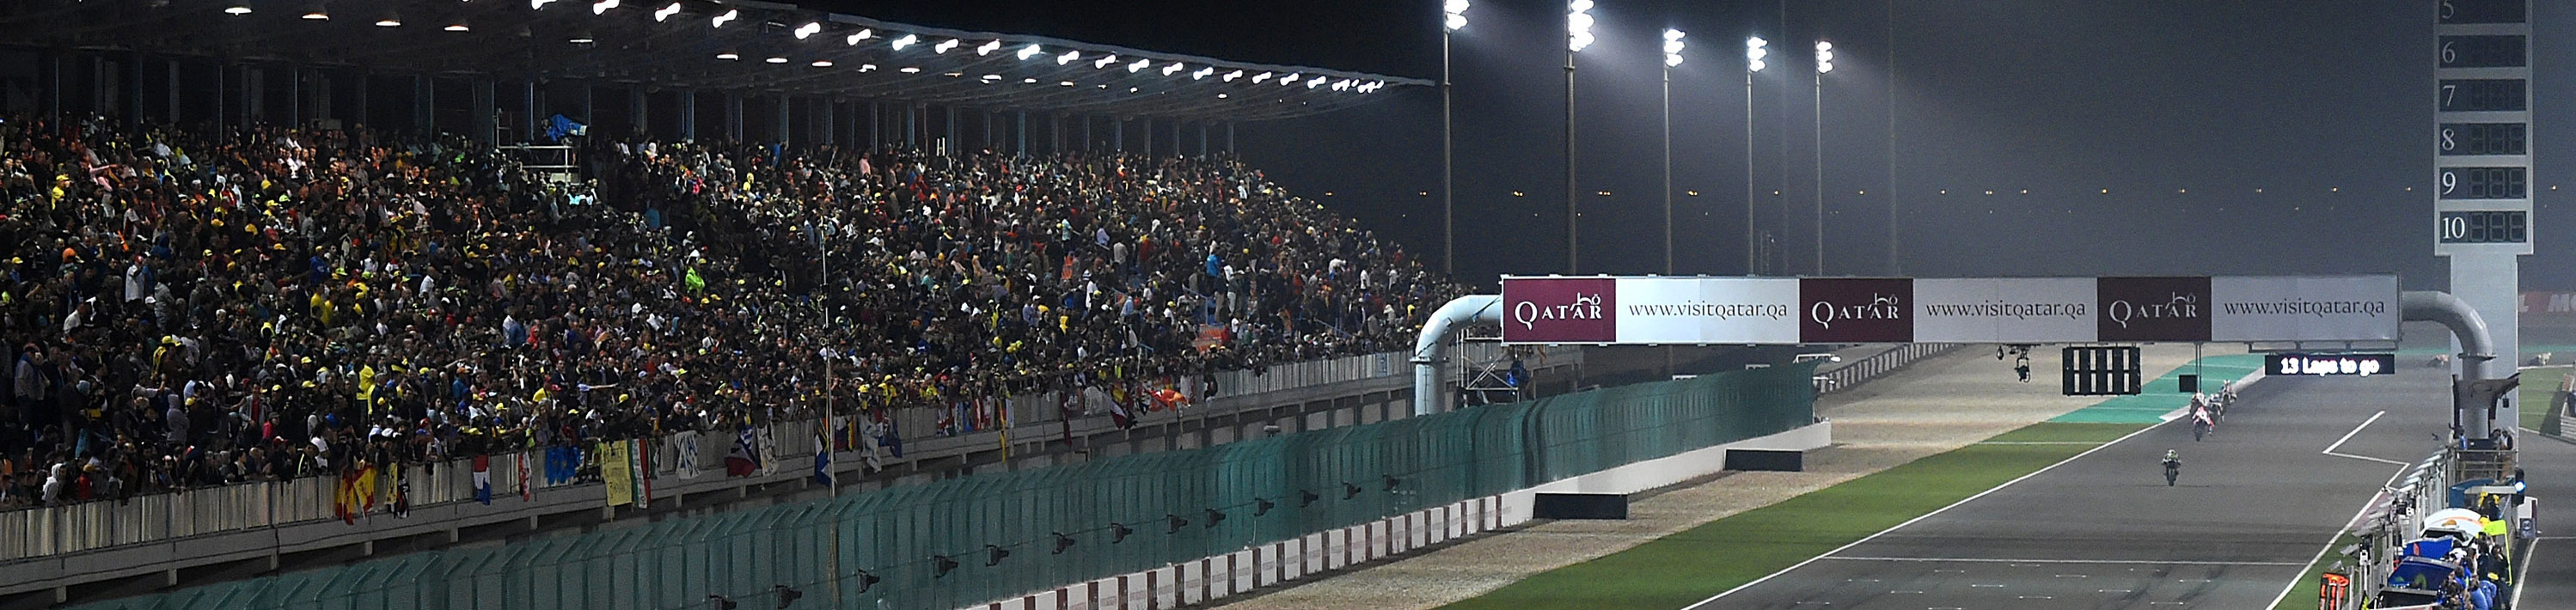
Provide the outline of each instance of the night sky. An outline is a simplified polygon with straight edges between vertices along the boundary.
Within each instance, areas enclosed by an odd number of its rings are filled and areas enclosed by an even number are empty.
[[[1576,59],[1582,273],[1664,272],[1659,31],[1670,26],[1689,32],[1686,64],[1672,71],[1672,138],[1678,274],[1745,274],[1746,100],[1742,38],[1756,33],[1771,41],[1770,67],[1754,79],[1751,184],[1767,273],[1812,274],[1817,182],[1817,85],[1811,54],[1819,36],[1836,43],[1835,69],[1821,85],[1826,275],[1889,274],[1887,239],[1892,197],[1906,276],[2401,273],[2408,289],[2444,289],[2449,267],[2431,254],[2433,11],[2432,0],[1891,3],[1887,1],[1599,2],[1598,42]],[[1454,42],[1458,274],[1480,284],[1500,274],[1565,272],[1563,3],[1549,0],[1477,0]],[[1439,79],[1439,2],[946,1],[936,2],[803,2],[806,7],[925,25],[1039,35],[1236,60],[1313,66]],[[1436,261],[1441,245],[1439,92],[1431,87],[1390,88],[1379,103],[1316,118],[1243,126],[1242,155],[1296,192],[1352,215]],[[2576,127],[2564,122],[2576,37],[2547,35],[2576,21],[2576,3],[2535,2],[2535,254],[2522,265],[2525,289],[2576,289],[2576,258],[2565,240],[2576,218],[2563,193],[2576,196]]]

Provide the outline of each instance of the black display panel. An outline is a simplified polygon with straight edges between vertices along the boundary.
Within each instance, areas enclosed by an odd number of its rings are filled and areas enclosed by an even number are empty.
[[[2448,244],[2527,243],[2530,237],[2529,213],[2525,211],[2445,211],[2437,215],[2437,242]]]
[[[2445,167],[2437,169],[2436,191],[2440,199],[2451,200],[2499,199],[2523,199],[2528,197],[2528,169],[2523,167]]]
[[[2447,35],[2439,37],[2439,68],[2472,68],[2525,67],[2529,65],[2527,37],[2520,35]]]
[[[2448,24],[2522,23],[2528,20],[2527,0],[2438,0],[2437,24]]]
[[[2442,79],[2437,90],[2437,110],[2447,112],[2498,111],[2522,111],[2527,109],[2527,81],[2523,79]]]
[[[2442,123],[2439,129],[2437,145],[2441,155],[2529,155],[2528,123]]]

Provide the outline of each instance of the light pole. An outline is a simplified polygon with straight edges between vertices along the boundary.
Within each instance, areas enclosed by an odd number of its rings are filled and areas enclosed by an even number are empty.
[[[1757,264],[1758,239],[1755,224],[1755,211],[1756,191],[1753,180],[1754,137],[1753,130],[1754,75],[1767,67],[1763,59],[1767,54],[1767,41],[1757,36],[1746,39],[1746,65],[1745,82],[1746,86],[1745,139],[1746,146],[1745,165],[1746,185],[1745,214],[1746,275],[1756,275],[1759,271]]]
[[[1685,33],[1676,29],[1666,29],[1663,34],[1664,61],[1662,71],[1662,95],[1664,162],[1664,195],[1665,229],[1664,241],[1665,259],[1664,274],[1668,276],[1676,274],[1674,243],[1675,230],[1673,208],[1671,113],[1671,69],[1681,64]]]
[[[1569,276],[1579,271],[1579,219],[1576,174],[1575,54],[1595,42],[1590,30],[1595,20],[1587,13],[1594,5],[1594,0],[1570,0],[1568,6],[1568,52],[1565,68],[1567,93],[1565,143],[1567,226],[1568,234],[1567,251]]]
[[[1822,117],[1821,110],[1821,85],[1823,76],[1832,70],[1832,43],[1820,40],[1815,44],[1816,56],[1814,154],[1816,173],[1814,219],[1814,273],[1819,276],[1824,275],[1824,201],[1821,132]]]
[[[1470,6],[1469,0],[1445,0],[1442,36],[1442,75],[1440,86],[1442,96],[1443,140],[1443,185],[1444,273],[1455,276],[1454,253],[1454,184],[1453,179],[1454,157],[1454,141],[1451,114],[1452,105],[1451,94],[1452,88],[1450,62],[1451,34],[1467,25],[1464,13]]]

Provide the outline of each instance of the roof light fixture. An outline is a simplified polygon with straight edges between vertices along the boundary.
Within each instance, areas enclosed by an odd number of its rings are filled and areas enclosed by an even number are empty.
[[[978,56],[987,56],[996,51],[1001,50],[1002,42],[998,40],[994,40],[981,45],[975,49]]]
[[[540,10],[545,5],[555,1],[556,0],[530,0],[530,5],[532,10]]]
[[[859,71],[863,73],[870,72],[877,70],[879,68],[875,64],[869,63],[865,63],[860,66]]]
[[[1595,39],[1591,31],[1595,19],[1587,12],[1594,7],[1594,0],[1570,0],[1567,20],[1568,30],[1568,47],[1570,52],[1578,52],[1588,47]]]
[[[1127,65],[1127,68],[1130,73],[1136,73],[1150,66],[1151,60],[1141,58]]]
[[[1105,69],[1110,66],[1118,63],[1119,58],[1116,55],[1112,54],[1101,57],[1093,62],[1095,69]]]
[[[608,10],[616,8],[620,6],[620,0],[597,0],[591,7],[592,12],[596,15],[604,14]]]
[[[874,37],[873,29],[864,28],[845,37],[845,44],[852,46],[857,46],[861,41]]]
[[[374,25],[378,27],[385,27],[389,28],[396,27],[400,27],[402,24],[397,14],[388,13],[381,18],[375,21]]]
[[[319,3],[315,3],[303,14],[299,17],[306,20],[327,20],[330,18],[324,6]]]
[[[1318,78],[1307,79],[1307,83],[1306,88],[1311,90],[1323,85],[1327,84],[1326,80],[1320,77]]]
[[[933,49],[935,53],[942,54],[956,48],[961,42],[953,38],[934,45]]]
[[[1225,74],[1222,78],[1222,81],[1227,82],[1231,82],[1245,75],[1245,71],[1238,69]]]
[[[227,14],[237,16],[251,13],[252,9],[247,0],[237,0],[229,3],[223,11]]]
[[[810,65],[817,68],[826,68],[834,66],[836,62],[826,59],[819,59],[811,62]]]
[[[589,33],[581,33],[568,38],[568,43],[577,45],[592,44],[597,41]]]
[[[1017,58],[1024,61],[1036,56],[1043,54],[1041,47],[1035,43],[1022,48],[1022,49],[1016,53]]]
[[[1265,71],[1252,77],[1252,82],[1256,84],[1261,83],[1275,76],[1274,72]]]
[[[806,39],[822,30],[822,25],[818,22],[810,22],[799,27],[792,31],[794,38],[801,40]]]
[[[1302,73],[1293,73],[1279,79],[1279,84],[1283,86],[1290,85],[1302,78]]]
[[[674,2],[664,7],[656,10],[653,15],[656,22],[664,22],[682,10],[682,5],[678,2]]]
[[[915,74],[923,71],[918,67],[909,66],[898,69],[899,72],[907,74]]]
[[[1070,50],[1056,57],[1056,63],[1059,65],[1067,65],[1081,58],[1078,51],[1072,51]],[[1114,58],[1104,58],[1114,61]],[[1036,45],[1032,45],[1033,50]]]
[[[1063,87],[1071,87],[1075,86],[1075,82],[1067,80],[1069,81],[1060,81],[1058,84]]]
[[[781,56],[770,56],[765,61],[766,63],[775,64],[784,64],[789,62],[788,58]]]
[[[734,61],[741,59],[739,53],[729,49],[718,52],[714,57],[719,60]]]
[[[452,32],[466,32],[470,31],[470,27],[467,21],[460,18],[441,28],[445,31]]]
[[[1036,78],[1030,77],[1022,79],[1024,84],[1034,84],[1038,82]]]
[[[1199,70],[1192,72],[1191,76],[1193,80],[1202,80],[1214,73],[1215,68],[1211,66],[1209,67],[1204,67]]]
[[[913,34],[907,34],[891,41],[891,49],[899,51],[919,41],[918,36]]]
[[[728,11],[720,15],[713,17],[711,21],[711,27],[721,28],[725,23],[740,18],[740,11],[737,9],[729,9]]]
[[[1165,76],[1172,76],[1184,69],[1184,65],[1180,62],[1175,62],[1164,67],[1161,72]]]
[[[1446,30],[1453,31],[1463,29],[1467,24],[1464,14],[1470,6],[1470,2],[1466,0],[1447,0],[1444,4],[1444,26]]]

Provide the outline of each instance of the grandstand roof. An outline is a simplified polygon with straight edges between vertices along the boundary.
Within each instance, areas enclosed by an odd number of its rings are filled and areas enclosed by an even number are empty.
[[[363,68],[383,73],[638,84],[650,87],[756,91],[1144,118],[1263,120],[1310,115],[1371,101],[1386,87],[1431,85],[1430,81],[1335,70],[1223,60],[1032,36],[916,26],[745,0],[11,0],[0,5],[0,44]]]

